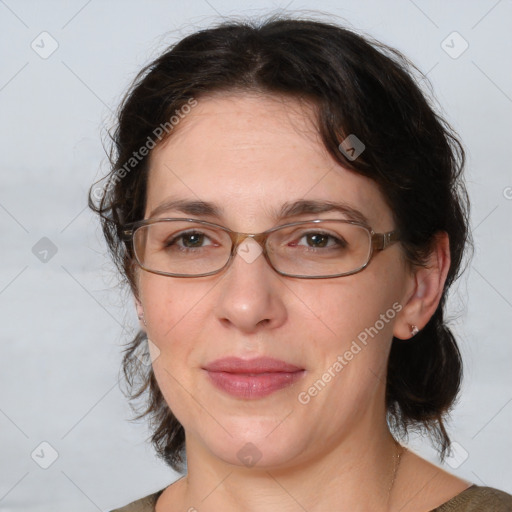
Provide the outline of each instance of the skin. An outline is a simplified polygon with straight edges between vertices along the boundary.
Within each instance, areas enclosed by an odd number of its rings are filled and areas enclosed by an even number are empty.
[[[351,276],[316,281],[279,276],[261,256],[249,264],[239,256],[219,275],[191,279],[160,276],[139,270],[136,305],[157,356],[152,365],[163,396],[186,431],[188,474],[165,490],[157,503],[156,512],[185,511],[323,511],[327,510],[368,511],[428,511],[451,498],[470,485],[408,451],[404,453],[390,494],[397,450],[386,423],[384,402],[387,358],[393,336],[404,339],[411,338],[411,324],[421,329],[435,312],[441,296],[450,261],[447,235],[439,234],[427,268],[411,269],[404,260],[400,243],[377,254],[365,270]],[[214,202],[223,208],[222,218],[200,217],[241,232],[258,233],[284,222],[317,218],[344,218],[342,213],[329,212],[276,221],[270,213],[286,202],[300,199],[343,200],[364,213],[375,232],[394,230],[393,216],[375,182],[338,165],[325,150],[312,123],[312,108],[293,99],[252,94],[234,94],[202,97],[169,138],[151,153],[145,219],[153,209],[171,197]],[[227,395],[209,383],[202,366],[223,356],[278,358],[307,370],[296,384],[260,399],[245,400]],[[360,334],[396,303],[402,308],[308,404],[301,404],[297,397],[323,375]],[[236,454],[248,443],[255,445],[261,458],[254,467],[245,467]],[[177,212],[167,212],[160,217],[191,217]]]

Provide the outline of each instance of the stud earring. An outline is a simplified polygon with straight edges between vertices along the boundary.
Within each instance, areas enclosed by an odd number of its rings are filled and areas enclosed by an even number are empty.
[[[411,325],[411,335],[414,337],[419,331],[418,327],[415,325]]]
[[[147,326],[146,322],[143,311],[142,313],[138,315],[138,319],[143,321],[144,326]]]

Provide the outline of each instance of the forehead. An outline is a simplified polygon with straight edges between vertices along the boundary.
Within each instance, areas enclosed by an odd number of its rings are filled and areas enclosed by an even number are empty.
[[[374,229],[391,227],[391,213],[375,182],[341,166],[330,156],[321,141],[316,127],[313,107],[309,104],[285,97],[248,94],[203,97],[188,114],[184,115],[167,140],[155,148],[151,154],[148,180],[146,217],[160,205],[172,199],[182,199],[215,203],[222,216],[218,218],[234,229],[268,230],[270,220],[284,204],[300,200],[343,202],[363,212]]]

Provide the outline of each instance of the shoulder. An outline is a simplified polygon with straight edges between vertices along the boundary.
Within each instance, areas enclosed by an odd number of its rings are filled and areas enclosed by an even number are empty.
[[[164,489],[135,501],[124,506],[111,511],[112,512],[154,512],[156,503],[158,498],[162,493]]]
[[[488,487],[484,487],[473,485],[447,502],[433,510],[432,512],[480,512],[484,510],[487,512],[512,512],[512,495],[496,489]]]

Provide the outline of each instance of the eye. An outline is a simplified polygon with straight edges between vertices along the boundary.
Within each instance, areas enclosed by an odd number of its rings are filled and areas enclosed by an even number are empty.
[[[200,248],[204,247],[205,240],[211,240],[206,234],[199,231],[193,230],[194,231],[182,232],[174,235],[168,239],[165,243],[166,248],[170,247],[175,246],[179,248],[188,249]],[[215,245],[211,243],[207,245]]]
[[[344,239],[325,232],[314,231],[316,232],[303,233],[299,240],[299,241],[305,239],[307,246],[314,249],[331,248],[346,248],[348,245]],[[294,245],[300,245],[299,243]]]

